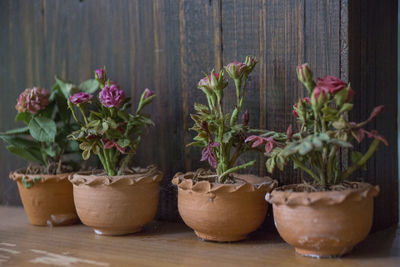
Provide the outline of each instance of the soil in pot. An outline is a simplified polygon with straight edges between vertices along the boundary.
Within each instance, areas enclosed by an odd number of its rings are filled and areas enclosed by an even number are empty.
[[[227,242],[238,241],[246,238],[249,233],[254,231],[261,225],[265,218],[268,206],[264,200],[265,193],[270,192],[277,184],[277,182],[268,177],[259,177],[252,175],[247,175],[233,174],[234,182],[227,184],[218,184],[203,177],[213,176],[213,173],[199,169],[197,172],[177,173],[173,178],[172,183],[178,186],[178,210],[184,222],[195,231],[195,234],[201,239],[212,241]]]
[[[10,178],[16,181],[25,211],[31,224],[40,226],[44,226],[48,225],[53,226],[69,225],[79,222],[73,199],[73,192],[72,185],[68,180],[70,173],[50,174],[26,174],[26,170],[19,170],[10,173]],[[36,171],[32,171],[27,173],[38,172]]]
[[[379,194],[379,187],[364,183],[353,182],[333,188],[329,191],[324,191],[314,192],[303,185],[291,185],[278,188],[271,193],[266,195],[266,200],[273,205],[273,211],[275,224],[281,237],[288,243],[295,247],[296,252],[304,256],[319,257],[331,257],[343,255],[351,251],[354,246],[366,238],[371,228],[373,217],[373,198]]]
[[[153,220],[156,213],[159,197],[159,183],[162,178],[162,173],[154,166],[150,166],[144,169],[138,168],[132,170],[128,173],[118,176],[108,176],[102,171],[97,171],[78,173],[71,176],[70,180],[74,187],[74,199],[79,217],[84,224],[93,228],[96,234],[103,235],[123,235],[133,233],[140,231],[145,224]]]

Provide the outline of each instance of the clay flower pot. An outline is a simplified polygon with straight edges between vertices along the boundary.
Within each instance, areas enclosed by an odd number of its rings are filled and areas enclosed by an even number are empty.
[[[41,226],[50,225],[54,226],[63,225],[69,225],[79,222],[79,221],[74,204],[72,186],[68,179],[69,174],[46,175],[40,174],[29,175],[25,174],[23,170],[18,170],[9,174],[12,180],[16,181],[25,211],[31,224]]]
[[[150,166],[144,169],[136,168],[134,173],[128,175],[114,176],[107,176],[101,171],[77,173],[69,177],[73,185],[74,199],[79,217],[84,224],[93,228],[96,234],[103,235],[123,235],[137,232],[141,230],[144,225],[152,220],[156,214],[159,197],[159,183],[162,178],[162,173],[154,166]]]
[[[296,252],[304,256],[319,257],[327,257],[340,256],[349,252],[356,244],[365,239],[369,232],[372,224],[373,216],[373,198],[379,194],[379,187],[364,183],[357,183],[353,182],[351,188],[340,191],[310,192],[292,192],[296,185],[292,185],[281,187],[266,195],[266,200],[273,205],[273,211],[275,224],[281,237],[288,243],[295,247]]]
[[[249,233],[255,230],[261,225],[265,218],[268,206],[264,199],[265,193],[270,192],[278,183],[267,176],[262,178],[252,175],[243,175],[235,174],[236,183],[232,184],[215,184],[205,180],[197,182],[192,180],[195,174],[194,172],[189,172],[185,174],[177,173],[173,178],[172,183],[178,186],[178,210],[183,220],[189,227],[193,229],[198,237],[205,240],[224,242],[233,241],[238,241],[246,238]]]

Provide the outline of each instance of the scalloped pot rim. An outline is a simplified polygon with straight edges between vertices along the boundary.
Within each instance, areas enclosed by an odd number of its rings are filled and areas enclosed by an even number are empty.
[[[359,187],[352,189],[347,189],[339,191],[311,192],[302,192],[284,191],[294,187],[298,185],[289,185],[278,188],[271,193],[267,193],[265,197],[266,201],[270,203],[275,205],[300,206],[307,206],[319,204],[329,205],[333,205],[342,203],[347,200],[356,201],[360,201],[366,198],[372,198],[378,195],[380,190],[378,186],[374,186],[370,184],[366,183],[356,182],[352,182],[352,184],[357,184]]]
[[[192,178],[196,172],[191,172],[183,173],[179,172],[172,178],[172,184],[177,185],[178,188],[182,190],[188,190],[199,193],[220,192],[224,192],[228,193],[232,192],[245,191],[250,192],[257,191],[261,191],[270,192],[277,186],[278,182],[275,180],[267,176],[263,177],[259,177],[254,175],[248,174],[233,174],[235,178],[240,180],[233,184],[221,184],[211,183],[208,181],[202,181],[194,183]]]
[[[45,182],[51,180],[59,182],[60,181],[66,179],[68,179],[69,176],[73,174],[73,172],[56,174],[24,174],[25,169],[21,168],[9,173],[9,178],[15,181],[15,182],[19,181],[23,181],[22,180],[24,176],[26,180],[26,182],[31,182],[35,180],[33,179],[40,177],[40,181],[41,182]],[[35,181],[35,182],[39,182],[39,181]]]
[[[152,165],[145,168],[134,168],[135,173],[123,175],[116,176],[112,176],[104,175],[104,170],[97,170],[84,172],[80,172],[73,174],[69,176],[69,180],[74,186],[87,185],[93,186],[100,185],[117,185],[115,184],[124,185],[135,185],[143,183],[157,183],[162,180],[163,172],[159,171],[155,165]]]

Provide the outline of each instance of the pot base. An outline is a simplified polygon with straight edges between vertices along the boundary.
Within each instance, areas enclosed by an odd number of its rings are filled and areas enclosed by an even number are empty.
[[[349,253],[352,249],[352,247],[350,248],[344,248],[340,250],[311,250],[299,248],[295,248],[296,253],[301,255],[303,256],[317,258],[328,258],[339,257]]]
[[[201,240],[219,242],[232,242],[239,241],[245,239],[246,239],[247,235],[231,235],[227,236],[217,235],[212,235],[204,233],[198,232],[199,231],[194,231],[195,233]]]
[[[98,235],[109,236],[118,236],[131,234],[142,231],[142,227],[136,227],[138,228],[126,229],[116,229],[98,228],[93,228],[94,232]]]

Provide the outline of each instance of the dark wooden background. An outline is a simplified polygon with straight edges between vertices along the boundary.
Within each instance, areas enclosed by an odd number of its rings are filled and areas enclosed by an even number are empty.
[[[60,0],[56,1],[36,0],[0,0],[0,131],[14,127],[15,101],[21,90],[36,85],[51,89],[54,73],[77,83],[90,77],[95,69],[106,65],[110,76],[122,86],[136,101],[144,88],[148,87],[156,92],[157,98],[149,109],[157,126],[151,130],[143,142],[135,160],[140,165],[156,163],[165,174],[160,204],[159,219],[177,220],[175,192],[170,183],[173,174],[179,171],[189,171],[205,165],[199,162],[200,150],[184,148],[194,134],[187,131],[192,123],[189,117],[194,101],[204,102],[203,93],[195,87],[203,73],[250,54],[261,60],[250,80],[245,107],[250,111],[251,125],[271,129],[282,130],[295,121],[291,112],[293,103],[306,92],[296,79],[295,66],[307,61],[315,71],[315,76],[335,75],[351,82],[356,92],[353,119],[366,118],[374,105],[385,104],[386,110],[373,125],[389,140],[391,147],[381,147],[375,158],[370,161],[368,171],[358,175],[372,183],[380,185],[382,191],[376,202],[375,228],[383,228],[396,223],[398,206],[397,149],[397,1],[297,0],[186,0],[129,1],[125,0]],[[25,162],[8,153],[3,144],[0,148],[0,203],[6,205],[21,205],[16,185],[8,179],[8,171],[24,166]],[[282,183],[299,182],[302,174],[289,170],[283,174],[277,173],[273,176]],[[249,171],[262,175],[267,174],[261,156],[256,156],[261,161]],[[231,86],[226,92],[225,107],[230,108],[235,95]],[[256,155],[247,155],[247,160]]]

